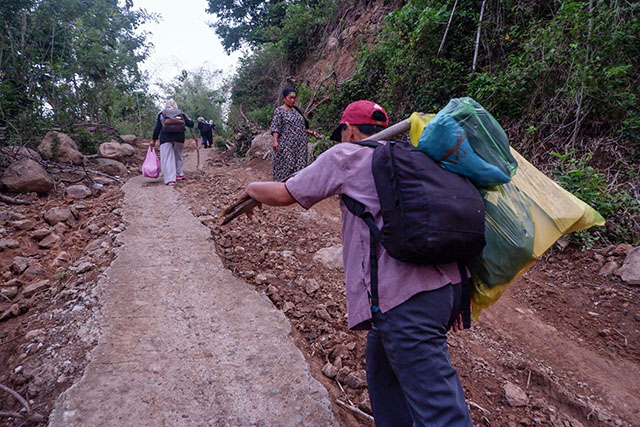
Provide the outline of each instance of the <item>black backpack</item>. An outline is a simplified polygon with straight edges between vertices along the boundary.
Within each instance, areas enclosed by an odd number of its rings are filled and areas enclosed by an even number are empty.
[[[211,131],[213,126],[206,122],[200,122],[198,126],[200,131],[204,134],[205,134]]]
[[[371,213],[365,211],[364,205],[343,194],[342,199],[349,210],[355,215],[363,219],[370,229],[371,237],[371,264],[372,304],[377,306],[377,259],[375,255],[375,242],[379,241],[392,257],[401,261],[421,265],[433,265],[457,262],[463,279],[463,305],[465,317],[465,327],[469,327],[470,319],[467,309],[471,295],[463,264],[480,253],[485,245],[484,227],[485,223],[483,199],[478,189],[465,177],[446,170],[424,153],[408,142],[390,141],[386,144],[367,140],[354,143],[373,148],[372,170],[383,217],[383,228],[378,230]]]
[[[185,132],[185,120],[182,111],[178,109],[166,109],[161,112],[160,118],[162,125],[162,130],[165,132]]]

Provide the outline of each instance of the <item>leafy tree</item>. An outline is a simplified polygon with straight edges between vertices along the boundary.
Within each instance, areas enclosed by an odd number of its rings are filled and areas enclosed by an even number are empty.
[[[138,63],[146,57],[148,47],[144,36],[133,32],[138,26],[152,17],[145,12],[133,10],[132,0],[126,0],[120,5],[117,0],[4,0],[0,6],[0,126],[8,127],[18,141],[35,139],[42,126],[51,122],[63,125],[78,120],[88,120],[108,122],[113,114],[112,107],[123,95],[145,87],[144,78],[138,70]]]
[[[156,115],[158,110],[155,104],[155,98],[142,91],[137,91],[124,94],[111,105],[111,117],[110,121],[117,130],[119,134],[133,134],[150,137],[156,124]]]
[[[216,15],[218,20],[211,25],[222,40],[222,44],[227,52],[237,50],[245,43],[253,47],[269,42],[278,41],[280,34],[279,28],[286,13],[286,7],[289,2],[285,0],[222,0],[209,0],[209,6],[207,12]]]
[[[227,98],[222,87],[222,70],[217,70],[213,71],[203,68],[199,69],[191,72],[184,70],[171,82],[167,84],[161,85],[167,99],[172,97],[181,109],[187,113],[194,120],[201,116],[207,120],[213,120],[219,133],[223,130],[222,115],[222,110]]]

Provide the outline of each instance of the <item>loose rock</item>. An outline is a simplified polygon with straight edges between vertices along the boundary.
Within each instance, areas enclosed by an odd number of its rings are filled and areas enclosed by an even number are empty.
[[[354,389],[358,389],[363,388],[366,384],[366,377],[362,372],[354,373],[352,372],[347,375],[344,380],[344,384]]]
[[[603,276],[609,276],[612,274],[620,267],[618,263],[614,261],[608,261],[608,262],[604,264],[602,268],[600,269],[599,274]]]
[[[49,228],[41,228],[31,233],[31,237],[37,240],[41,240],[51,234],[53,230]]]
[[[13,261],[10,267],[13,272],[17,274],[22,274],[28,267],[28,259],[23,257],[14,257]]]
[[[50,225],[54,225],[60,222],[70,222],[74,220],[73,214],[72,214],[71,210],[67,208],[55,207],[46,212],[44,216],[45,221]]]
[[[39,242],[39,247],[44,249],[48,249],[52,248],[58,244],[60,242],[61,238],[58,234],[49,234],[48,236]]]
[[[23,289],[22,294],[24,297],[29,298],[38,292],[48,288],[49,284],[49,280],[43,280],[28,285]]]
[[[119,143],[114,141],[109,141],[111,142],[106,142],[99,145],[98,152],[99,156],[105,158],[119,160],[123,159],[123,151]]]
[[[73,139],[64,133],[51,131],[46,134],[38,148],[38,152],[45,158],[55,160],[64,163],[69,163],[77,165],[82,165],[84,162],[84,157],[78,149],[77,145]]]
[[[628,253],[623,264],[621,268],[616,271],[616,273],[625,283],[633,285],[640,285],[640,246]]]
[[[327,363],[322,369],[322,373],[329,378],[330,378],[334,379],[338,372],[339,371],[337,367],[330,363]]]
[[[28,231],[34,228],[34,221],[33,221],[29,219],[22,219],[24,220],[10,221],[9,225],[15,228],[20,230],[24,230]]]
[[[65,193],[66,196],[73,199],[83,199],[92,195],[91,190],[87,186],[79,184],[80,185],[73,185],[66,188]]]
[[[20,243],[16,240],[12,239],[3,239],[1,240],[0,241],[0,251],[6,249],[15,249],[20,247]]]
[[[37,278],[42,277],[45,273],[45,269],[38,263],[33,263],[24,271],[23,276],[24,274],[24,279],[28,280]]]
[[[315,293],[320,287],[320,285],[317,280],[313,279],[306,280],[305,291],[308,295],[311,295]]]
[[[314,261],[318,262],[324,265],[329,268],[343,269],[344,265],[343,266],[342,247],[340,246],[333,246],[318,250],[313,257]]]
[[[4,287],[0,288],[0,296],[7,297],[5,298],[13,299],[18,293],[18,288],[14,286],[10,287]]]
[[[106,158],[99,158],[95,160],[97,169],[108,174],[121,177],[127,175],[128,171],[125,165],[117,160]]]
[[[122,150],[123,156],[128,157],[133,156],[135,153],[135,148],[131,145],[127,143],[124,143],[120,145],[120,146]]]
[[[524,391],[518,386],[510,382],[504,383],[504,389],[505,397],[509,405],[515,407],[519,407],[527,405],[528,401],[528,397]]]
[[[20,193],[34,192],[40,194],[46,194],[53,188],[54,184],[53,180],[43,167],[35,161],[28,158],[24,158],[8,166],[4,172],[1,182],[9,191]]]

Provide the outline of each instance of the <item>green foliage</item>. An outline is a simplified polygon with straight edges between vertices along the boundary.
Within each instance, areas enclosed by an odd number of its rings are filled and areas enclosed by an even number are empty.
[[[285,77],[288,73],[285,52],[275,44],[268,44],[251,54],[241,59],[238,70],[232,81],[231,101],[233,105],[241,106],[247,112],[266,107],[270,105],[275,108],[281,90],[285,83]]]
[[[131,134],[150,137],[154,129],[156,122],[157,108],[155,104],[155,99],[143,92],[138,91],[125,94],[115,102],[111,110],[112,114],[110,121],[120,135]]]
[[[222,107],[226,100],[226,96],[222,87],[221,70],[213,71],[203,68],[190,72],[188,72],[184,70],[170,83],[161,86],[165,93],[166,98],[173,98],[181,109],[195,121],[199,117],[203,117],[206,121],[213,120],[216,126],[217,133],[222,131],[224,127],[222,121]],[[155,118],[153,122],[155,126]]]
[[[99,144],[109,139],[107,135],[103,135],[103,134],[99,132],[95,133],[91,133],[81,128],[75,128],[71,127],[65,130],[70,134],[77,145],[79,150],[80,151],[85,154],[97,154]]]
[[[514,146],[534,164],[543,165],[552,160],[551,152],[573,152],[565,158],[557,158],[557,175],[563,186],[593,206],[609,220],[605,231],[579,233],[584,244],[638,240],[638,189],[629,184],[638,180],[634,170],[640,160],[640,57],[637,53],[640,45],[640,3],[608,0],[587,2],[570,0],[532,2],[525,0],[486,2],[483,20],[479,22],[482,0],[459,2],[453,14],[451,0],[408,0],[387,16],[383,30],[367,38],[353,77],[339,85],[329,84],[313,97],[312,127],[329,134],[345,106],[358,99],[371,99],[385,106],[392,122],[405,118],[413,111],[437,112],[453,97],[472,96],[503,124]],[[262,126],[267,126],[269,113],[279,102],[279,92],[304,58],[325,40],[320,36],[340,29],[343,23],[336,19],[337,2],[326,0],[254,1],[243,4],[255,6],[250,10],[232,12],[234,2],[210,2],[210,12],[221,11],[218,29],[227,26],[231,50],[247,43],[257,49],[244,59],[232,83],[232,104]],[[306,87],[299,86],[298,106],[306,107],[311,98]],[[314,157],[331,145],[320,141],[314,145]],[[238,114],[239,121],[234,124],[239,129],[245,118]],[[347,7],[343,1],[339,6],[343,13]],[[478,29],[481,43],[475,46]]]
[[[640,242],[640,230],[638,220],[640,216],[640,200],[631,196],[632,184],[638,180],[637,173],[631,173],[627,180],[628,186],[615,187],[607,181],[605,174],[597,171],[590,163],[594,156],[590,153],[578,159],[573,151],[562,155],[554,152],[552,155],[558,159],[558,164],[553,170],[554,175],[561,186],[594,208],[608,221],[607,232],[603,233],[600,229],[586,230],[577,234],[576,237],[582,246],[588,247],[595,242],[599,240],[616,243],[625,242],[632,242],[636,244]]]
[[[286,13],[282,21],[282,29],[279,42],[286,53],[287,60],[294,68],[305,59],[309,51],[315,44],[318,31],[325,22],[326,19],[334,13],[336,5],[333,1],[327,1],[313,2],[302,2],[290,4],[286,9]]]
[[[273,115],[274,109],[271,105],[267,106],[250,111],[247,115],[249,118],[251,120],[259,125],[264,128],[269,128]]]
[[[144,36],[133,32],[139,25],[152,17],[144,12],[132,10],[132,2],[128,0],[122,3],[111,0],[3,0],[0,5],[0,121],[0,127],[7,127],[11,132],[9,139],[35,143],[42,126],[65,125],[74,121],[93,121],[110,122],[113,104],[125,94],[135,89],[144,89],[144,81],[137,64],[146,57],[148,47]]]
[[[212,25],[222,38],[223,45],[227,51],[236,50],[245,45],[253,46],[253,51],[240,60],[238,70],[231,82],[231,105],[251,120],[261,126],[267,127],[280,99],[280,91],[287,86],[298,86],[287,81],[287,77],[294,73],[299,64],[306,58],[312,48],[318,41],[318,35],[328,20],[335,12],[339,4],[336,0],[296,0],[292,1],[276,0],[271,1],[249,0],[243,2],[243,7],[239,9],[237,2],[209,0],[208,13],[216,14],[218,21]],[[241,114],[231,114],[228,123],[239,133],[246,134],[239,129],[246,125]],[[304,105],[303,101],[299,101],[298,105]]]
[[[60,139],[58,135],[59,134],[54,133],[53,135],[51,147],[51,153],[52,159],[57,160],[58,160],[59,155]]]
[[[230,0],[209,0],[207,12],[216,15],[217,20],[211,25],[222,40],[222,44],[228,53],[239,49],[245,45],[258,48],[270,43],[281,43],[289,55],[289,59],[292,63],[303,58],[316,30],[334,10],[337,4],[336,0],[243,0],[240,4],[236,1]]]
[[[269,1],[259,0],[244,0],[240,3],[233,0],[209,0],[207,12],[216,15],[217,21],[211,25],[222,40],[222,44],[228,53],[239,49],[244,44],[256,47],[267,42],[273,42],[278,40],[279,33],[278,29],[286,12],[287,0],[273,0]]]
[[[592,155],[588,154],[581,158],[576,158],[574,152],[570,152],[563,155],[554,152],[551,154],[559,159],[559,164],[557,168],[553,169],[553,173],[560,185],[573,194],[590,205],[606,218],[612,216],[615,212],[617,208],[616,202],[614,196],[608,192],[609,188],[605,175],[596,171],[589,163],[592,159]]]
[[[69,276],[69,272],[68,271],[64,269],[61,269],[57,271],[54,276],[54,280],[59,281],[63,280],[64,279]]]
[[[313,142],[312,146],[312,150],[310,162],[314,161],[324,152],[336,144],[336,143],[330,140],[326,139],[318,139]]]

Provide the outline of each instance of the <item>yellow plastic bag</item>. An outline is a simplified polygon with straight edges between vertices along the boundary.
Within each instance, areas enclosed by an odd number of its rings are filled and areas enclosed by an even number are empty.
[[[531,216],[534,226],[534,245],[531,259],[527,261],[512,280],[507,283],[490,287],[477,278],[473,276],[473,317],[476,321],[482,309],[488,307],[497,301],[509,285],[523,275],[542,255],[548,249],[563,235],[588,228],[595,225],[604,225],[605,220],[599,213],[539,171],[515,150],[510,148],[519,165],[518,170],[511,183],[531,201]]]
[[[418,140],[422,133],[424,128],[436,115],[431,113],[422,113],[414,112],[409,118],[410,128],[409,132],[410,138],[412,144],[417,147],[418,143]]]
[[[518,169],[510,184],[514,185],[520,193],[524,195],[530,203],[530,216],[533,222],[534,230],[534,240],[533,249],[530,259],[526,260],[513,279],[506,283],[494,285],[490,287],[477,277],[472,277],[473,286],[472,299],[473,319],[477,320],[482,309],[489,307],[497,301],[511,283],[515,281],[528,271],[543,254],[548,249],[562,236],[569,233],[589,228],[595,225],[602,226],[605,222],[604,218],[595,210],[572,194],[565,190],[537,169],[516,151],[511,146],[511,152],[518,164]],[[416,146],[426,124],[434,118],[435,114],[414,113],[409,117],[411,143]]]

